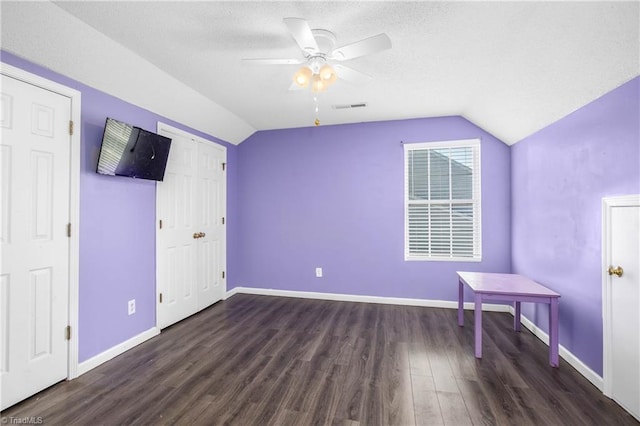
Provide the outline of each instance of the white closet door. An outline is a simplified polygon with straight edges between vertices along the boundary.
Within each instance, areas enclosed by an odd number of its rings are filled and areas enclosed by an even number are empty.
[[[226,290],[225,281],[222,276],[226,259],[225,231],[222,222],[225,213],[226,191],[226,181],[222,163],[226,162],[226,148],[160,123],[158,133],[173,139],[164,180],[157,183],[157,217],[158,221],[157,242],[158,326],[163,328],[183,319],[222,299]]]
[[[0,234],[2,258],[0,273],[0,410],[5,408],[67,377],[68,343],[65,337],[65,330],[68,324],[69,266],[69,240],[66,227],[69,222],[70,146],[69,124],[71,117],[71,102],[69,98],[6,76],[1,77],[1,97],[0,188],[2,195],[2,207],[0,213]]]

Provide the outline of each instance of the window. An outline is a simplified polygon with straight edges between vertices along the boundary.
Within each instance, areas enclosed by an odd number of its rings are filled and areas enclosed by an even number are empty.
[[[480,148],[480,140],[474,140],[405,144],[405,260],[440,260],[481,261]]]

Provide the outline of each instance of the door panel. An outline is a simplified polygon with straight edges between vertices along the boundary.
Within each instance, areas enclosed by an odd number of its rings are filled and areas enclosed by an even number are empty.
[[[31,152],[32,174],[32,205],[29,210],[32,216],[30,223],[32,238],[39,240],[51,240],[52,236],[51,230],[52,224],[52,191],[53,177],[52,175],[54,159],[52,153],[38,152]]]
[[[4,373],[9,372],[9,351],[10,347],[9,343],[9,323],[10,319],[9,312],[9,296],[10,279],[8,274],[2,274],[0,277],[0,355],[0,375],[1,373],[4,381]],[[1,408],[5,408],[3,404]]]
[[[69,98],[2,75],[2,139],[0,149],[2,204],[1,218],[2,258],[0,277],[0,304],[2,308],[0,330],[3,349],[0,353],[2,375],[0,407],[5,408],[67,377],[68,344],[65,338],[65,330],[68,323],[69,268],[69,239],[66,234],[66,227],[69,222],[70,138],[68,128],[71,117],[71,103]]]
[[[0,215],[0,243],[10,243],[10,234],[9,219],[11,208],[11,203],[12,199],[11,194],[11,176],[12,154],[12,147],[7,145],[2,144],[0,147],[0,159],[1,163],[0,174],[0,189],[2,196],[2,201]]]
[[[29,294],[30,298],[28,306],[29,306],[31,320],[29,330],[31,351],[29,360],[34,360],[39,357],[44,356],[51,355],[52,351],[53,330],[52,323],[52,293],[53,289],[52,280],[52,272],[51,268],[43,268],[30,272],[30,278],[31,286]]]

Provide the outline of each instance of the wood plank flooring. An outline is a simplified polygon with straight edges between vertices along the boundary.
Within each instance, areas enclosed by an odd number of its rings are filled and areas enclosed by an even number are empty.
[[[465,327],[457,327],[456,310],[258,296],[237,294],[163,331],[160,335],[71,381],[60,383],[1,413],[4,418],[41,417],[45,425],[127,425],[132,424],[175,425],[349,425],[638,425],[636,421],[613,401],[607,398],[562,359],[558,370],[548,366],[548,348],[527,330],[512,332],[512,317],[505,313],[484,313],[483,360],[473,358],[473,312],[465,312]]]

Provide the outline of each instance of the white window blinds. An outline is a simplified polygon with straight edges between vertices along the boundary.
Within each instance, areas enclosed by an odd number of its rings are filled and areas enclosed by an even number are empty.
[[[481,259],[480,152],[480,140],[465,140],[459,141],[405,144],[405,260],[455,260],[472,261]]]

